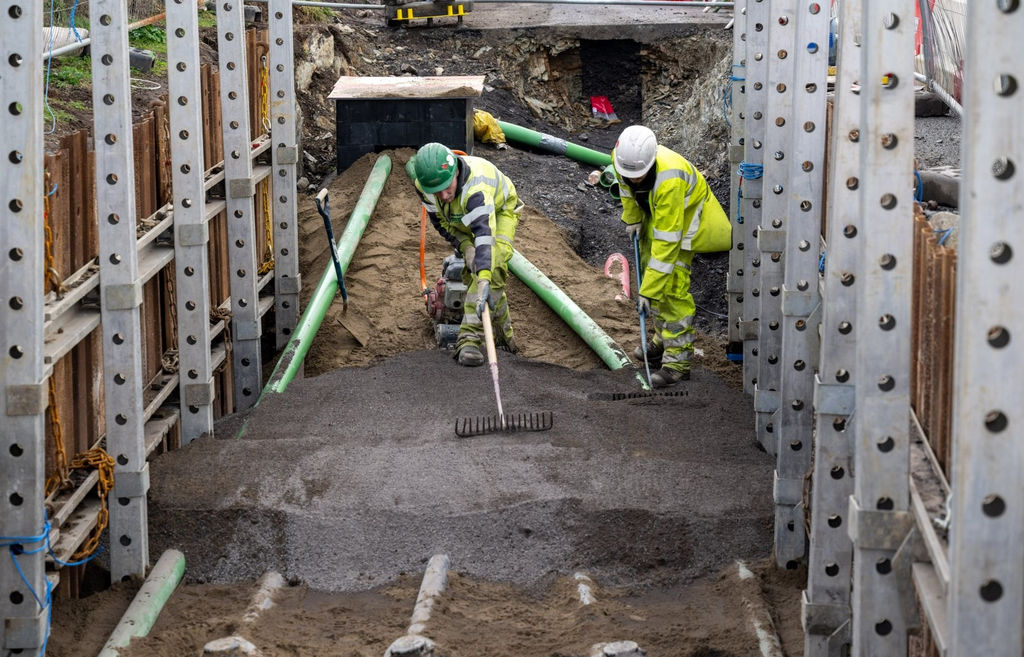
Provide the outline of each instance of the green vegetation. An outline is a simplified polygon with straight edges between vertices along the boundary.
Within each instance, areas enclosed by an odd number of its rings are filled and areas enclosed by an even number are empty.
[[[56,58],[52,62],[49,79],[51,89],[71,88],[76,87],[91,80],[91,57],[87,56],[80,57],[76,56]]]
[[[161,53],[166,54],[167,50],[166,42],[167,38],[165,28],[155,25],[146,25],[130,31],[128,36],[130,46],[149,50]]]
[[[321,23],[328,22],[333,14],[333,10],[329,8],[324,7],[296,6],[294,16],[295,22],[302,24],[315,23]]]
[[[198,11],[198,26],[201,28],[215,28],[217,24],[216,21],[216,16],[215,12],[203,10]]]

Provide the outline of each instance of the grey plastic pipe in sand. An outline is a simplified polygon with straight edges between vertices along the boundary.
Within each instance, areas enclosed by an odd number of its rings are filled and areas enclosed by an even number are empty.
[[[633,363],[623,349],[574,302],[545,275],[516,250],[509,263],[511,271],[532,290],[582,338],[610,369],[615,370],[628,366],[633,368]],[[644,391],[651,389],[638,369],[635,374]]]
[[[172,549],[163,553],[113,631],[97,657],[117,657],[121,648],[127,646],[133,637],[139,637],[147,635],[170,596],[182,578],[185,568],[185,559],[183,553]]]

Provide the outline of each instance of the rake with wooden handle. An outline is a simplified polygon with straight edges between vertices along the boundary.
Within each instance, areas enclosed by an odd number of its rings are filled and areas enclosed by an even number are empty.
[[[485,302],[482,318],[487,356],[498,409],[498,415],[473,418],[461,418],[456,420],[456,434],[460,437],[468,437],[493,433],[508,433],[520,431],[543,431],[551,429],[553,425],[553,416],[551,412],[531,413],[522,413],[515,415],[505,415],[503,409],[500,388],[497,358],[489,307]]]

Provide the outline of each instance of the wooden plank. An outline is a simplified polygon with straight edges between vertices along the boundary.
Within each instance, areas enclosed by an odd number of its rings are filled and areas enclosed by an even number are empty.
[[[405,77],[342,76],[336,83],[327,99],[408,99],[461,98],[477,97],[482,96],[484,76],[439,76]]]
[[[86,229],[84,233],[87,248],[86,261],[96,258],[99,253],[99,228],[97,220],[97,203],[95,191],[96,167],[94,150],[90,149],[86,131],[81,131],[82,147],[85,158],[85,181],[82,199],[84,220]]]

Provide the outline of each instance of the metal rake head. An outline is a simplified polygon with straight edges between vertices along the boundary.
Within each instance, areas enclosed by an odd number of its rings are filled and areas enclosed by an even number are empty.
[[[494,433],[507,433],[533,431],[545,431],[551,429],[553,425],[553,414],[549,411],[537,413],[531,413],[509,414],[470,418],[460,418],[456,420],[455,431],[457,436],[464,438]]]

